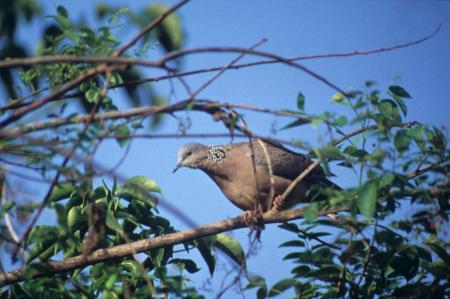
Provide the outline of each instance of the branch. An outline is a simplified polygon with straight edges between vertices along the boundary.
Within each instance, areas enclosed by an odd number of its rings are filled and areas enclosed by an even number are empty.
[[[63,62],[75,62],[98,63],[119,63],[129,65],[139,65],[153,67],[164,67],[152,61],[122,57],[94,56],[82,57],[66,55],[59,56],[26,58],[18,58],[5,60],[0,62],[0,68],[6,68],[30,65]],[[308,55],[286,58],[287,61],[293,62],[301,60],[306,60],[328,58],[334,58],[367,55],[391,51],[412,46],[424,42],[437,34],[441,28],[440,23],[434,32],[420,39],[413,41],[388,47],[384,47],[370,50],[358,50],[350,52],[331,53]],[[181,77],[211,72],[220,71],[224,66],[212,67],[189,71],[158,77],[154,77],[145,79],[129,81],[119,84],[111,86],[112,89],[129,85],[136,85],[151,82],[156,82],[177,77]],[[237,69],[267,64],[280,63],[280,61],[275,59],[265,60],[242,64],[236,64],[228,67],[228,69]],[[4,111],[20,107],[25,104],[20,103],[29,96],[27,96],[20,101],[1,107],[0,111]],[[74,94],[69,97],[76,97],[80,94]],[[41,91],[33,92],[30,96]]]
[[[46,270],[38,269],[31,270],[32,273],[30,277],[26,269],[19,269],[4,273],[0,273],[0,285],[6,285],[21,281],[29,277],[35,278],[53,275],[57,273],[63,273],[105,261],[129,256],[135,253],[144,252],[150,250],[174,245],[232,230],[246,227],[242,215],[228,220],[224,220],[214,223],[201,226],[196,228],[161,236],[150,239],[139,240],[131,243],[123,244],[108,248],[99,249],[93,252],[88,256],[81,255],[73,257],[60,261],[51,261],[44,264],[47,268]],[[266,212],[262,217],[263,223],[278,223],[301,218],[305,209],[296,209],[278,212]],[[335,209],[321,212],[318,215],[323,215],[340,211]]]
[[[149,106],[134,108],[124,111],[112,111],[95,115],[94,120],[97,121],[101,121],[151,115],[162,113],[170,113],[184,110],[188,108],[197,111],[203,111],[212,114],[219,111],[222,108],[236,108],[254,111],[258,112],[269,113],[282,116],[287,116],[304,119],[304,116],[299,116],[293,113],[286,112],[267,109],[261,109],[256,107],[243,105],[237,105],[226,103],[217,102],[205,100],[197,100],[193,102],[185,100],[174,104],[159,106]],[[55,128],[66,125],[86,122],[89,116],[85,114],[80,114],[70,117],[54,118],[47,120],[27,124],[17,127],[0,131],[0,137],[6,139],[13,139],[25,134],[36,131],[44,130],[50,128]],[[190,107],[191,104],[194,103],[194,106]]]
[[[301,70],[322,82],[328,86],[344,95],[347,95],[347,93],[324,77],[308,68],[300,64],[290,61],[283,57],[267,52],[243,48],[237,47],[205,47],[203,48],[199,48],[185,49],[172,52],[166,55],[157,61],[160,65],[165,65],[169,61],[174,60],[180,57],[192,54],[205,53],[211,53],[215,52],[220,53],[242,53],[254,55],[269,58],[281,63],[288,65]]]
[[[105,65],[101,65],[97,67],[86,71],[79,75],[77,78],[73,79],[66,83],[60,88],[39,100],[32,102],[28,105],[22,108],[17,110],[9,117],[1,122],[0,123],[0,128],[3,128],[12,123],[18,120],[30,112],[37,109],[50,102],[56,99],[63,94],[73,88],[74,88],[83,82],[101,73],[110,72],[117,70],[122,70],[123,66],[114,67],[110,67]]]
[[[436,35],[440,30],[442,25],[440,23],[437,28],[430,34],[422,38],[409,42],[386,47],[368,50],[357,50],[349,52],[331,53],[319,54],[305,55],[287,58],[286,60],[293,62],[303,60],[307,60],[329,58],[336,58],[358,56],[364,56],[397,50],[419,44],[426,41]],[[123,83],[112,86],[112,88],[122,87],[126,85],[137,85],[149,82],[156,82],[177,77],[181,77],[194,75],[212,72],[219,71],[224,67],[220,66],[217,66],[215,67],[211,67],[177,73],[175,74],[158,77],[153,77],[144,79],[127,81]],[[229,70],[235,69],[233,70],[261,65],[279,63],[280,61],[272,59],[267,60],[257,61],[248,63],[238,64],[228,67]]]
[[[131,39],[125,44],[112,54],[114,55],[112,56],[119,56],[125,52],[126,50],[132,46],[147,33],[157,26],[161,23],[162,23],[164,19],[174,12],[179,8],[191,0],[182,0],[161,14],[154,20],[144,28],[141,32]]]

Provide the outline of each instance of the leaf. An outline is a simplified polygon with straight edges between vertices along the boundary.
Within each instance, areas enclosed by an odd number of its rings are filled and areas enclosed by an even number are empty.
[[[411,138],[408,134],[406,129],[402,129],[398,131],[397,131],[394,138],[394,145],[398,152],[401,153],[407,150],[408,149],[411,142]]]
[[[271,289],[269,292],[268,297],[273,297],[278,295],[282,293],[288,289],[292,287],[297,283],[296,279],[285,279],[278,281]]]
[[[297,108],[301,111],[303,112],[304,111],[305,103],[305,97],[300,91],[297,96]]]
[[[69,211],[67,215],[67,225],[69,229],[71,232],[75,232],[81,225],[86,219],[86,217],[83,217],[82,208],[79,206],[73,206]]]
[[[150,192],[154,192],[161,193],[161,190],[157,183],[153,180],[149,179],[144,176],[135,176],[128,180],[124,185],[117,188],[116,195],[129,201],[138,200],[149,203],[155,208],[157,204],[157,198],[150,194]]]
[[[298,233],[299,231],[299,230],[296,224],[291,222],[285,222],[287,223],[283,223],[278,226],[278,227],[286,230],[291,232]]]
[[[107,226],[114,231],[120,234],[121,235],[123,234],[123,230],[121,225],[119,223],[111,210],[109,210],[107,211],[106,224]]]
[[[343,102],[344,98],[344,95],[342,93],[338,92],[332,97],[332,102],[335,103],[339,103]]]
[[[304,212],[303,216],[307,222],[312,222],[317,218],[318,212],[318,206],[316,202],[313,202],[306,206]]]
[[[181,48],[184,40],[184,35],[181,26],[181,20],[176,14],[172,13],[164,19],[164,20],[156,29],[156,33],[158,40],[167,52],[170,52]],[[151,4],[148,8],[149,15],[153,16],[155,18],[160,15],[168,9],[167,5],[161,4]]]
[[[346,158],[336,146],[328,145],[327,146],[320,148],[317,150],[315,150],[316,153],[318,157],[322,161],[330,159],[335,160],[342,160]]]
[[[311,271],[310,266],[305,265],[301,265],[292,269],[291,272],[293,274],[297,277],[303,277],[308,275]]]
[[[358,197],[357,202],[358,207],[360,211],[365,217],[369,219],[373,217],[375,211],[377,196],[377,187],[376,182],[372,181],[370,181],[364,185],[361,190]]]
[[[394,101],[388,100],[383,100],[379,102],[378,109],[382,115],[386,118],[391,119],[393,114],[394,109],[396,105]]]
[[[190,273],[195,273],[199,271],[200,270],[195,263],[195,262],[190,259],[180,259],[176,258],[178,259],[172,259],[169,263],[177,265],[184,269]]]
[[[100,93],[98,89],[96,88],[90,88],[85,94],[86,100],[90,103],[96,103],[100,95]]]
[[[402,251],[399,255],[394,256],[390,264],[393,269],[395,270],[390,276],[400,275],[405,277],[408,280],[412,279],[417,273],[419,266],[419,261],[418,256],[411,256]]]
[[[129,138],[123,138],[123,136],[127,136],[130,135],[130,131],[127,125],[123,124],[124,125],[121,125],[114,130],[114,135],[115,133],[117,143],[122,147],[128,143],[129,142]]]
[[[394,95],[393,94],[393,98],[397,104],[398,104],[404,115],[405,117],[407,114],[407,107],[402,98],[398,96]]]
[[[393,85],[388,87],[389,92],[400,97],[405,98],[411,98],[411,96],[409,94],[403,87],[395,85]]]
[[[148,192],[154,192],[161,193],[161,190],[157,183],[153,180],[149,179],[144,176],[135,176],[131,178],[124,184],[127,185],[137,185],[141,187],[147,191]]]
[[[132,273],[140,273],[140,267],[138,263],[134,260],[126,260],[122,262],[119,264],[129,272]]]
[[[4,218],[2,217],[6,214],[4,213],[8,213],[8,211],[14,207],[15,203],[13,200],[3,201],[0,207],[0,218]]]
[[[448,265],[450,266],[450,255],[447,251],[447,250],[443,248],[437,243],[432,243],[430,242],[426,244],[436,253],[437,257],[438,256]]]
[[[293,240],[285,242],[278,246],[281,247],[304,247],[305,245],[305,243],[303,241],[299,240]]]
[[[65,183],[60,183],[55,186],[52,191],[49,197],[48,201],[51,202],[56,202],[60,200],[65,199],[71,196],[72,192],[74,191],[76,187],[71,183],[67,182]]]
[[[68,18],[69,15],[65,7],[61,6],[58,6],[57,9],[57,13],[62,16],[66,18]]]
[[[246,263],[245,256],[244,252],[240,244],[237,240],[230,236],[223,233],[219,233],[221,234],[216,235],[216,242],[213,244],[233,260],[239,265],[244,267]]]
[[[395,175],[392,173],[388,173],[384,175],[381,178],[379,183],[379,187],[382,188],[386,187],[391,186],[391,185],[395,178]]]
[[[202,238],[194,241],[194,243],[205,261],[208,267],[211,276],[213,275],[215,268],[215,258],[212,254],[206,238]]]
[[[280,130],[283,130],[299,126],[310,123],[311,121],[308,119],[304,118],[300,118],[298,119],[293,121],[281,128]]]
[[[346,117],[342,115],[340,116],[334,121],[333,120],[333,125],[341,127],[346,125],[348,122],[348,121],[347,117]]]

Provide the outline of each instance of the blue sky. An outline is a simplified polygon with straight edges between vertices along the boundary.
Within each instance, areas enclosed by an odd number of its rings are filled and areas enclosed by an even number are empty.
[[[249,47],[266,37],[268,41],[257,49],[287,57],[314,54],[374,49],[411,41],[429,35],[442,22],[442,29],[433,39],[413,47],[367,56],[314,60],[301,62],[343,89],[362,88],[365,80],[376,80],[381,90],[394,83],[404,86],[413,97],[408,103],[409,110],[408,119],[450,128],[450,2],[409,1],[195,1],[186,5],[179,11],[186,34],[186,48],[208,46],[230,46]],[[181,209],[200,225],[239,215],[241,211],[228,202],[211,180],[199,171],[183,169],[172,175],[178,149],[187,139],[165,140],[134,140],[127,158],[118,171],[126,176],[143,175],[156,180],[162,188],[165,200]],[[228,71],[200,94],[200,98],[278,109],[295,108],[297,95],[300,90],[306,97],[306,112],[317,113],[336,108],[329,102],[335,91],[299,70],[284,65],[267,65],[245,69]],[[264,274],[270,284],[289,276],[290,264],[280,261],[286,252],[277,248],[289,236],[272,224],[263,233],[257,254],[251,258],[248,265],[250,272]],[[245,112],[250,128],[258,134],[269,135],[272,126],[281,127],[287,121],[275,117]],[[184,61],[185,69],[224,65],[237,55],[210,54],[190,56]],[[53,1],[46,1],[47,12],[62,4],[67,7],[72,16],[82,16],[91,19],[93,7],[86,1]],[[196,113],[189,113],[192,123],[191,133],[219,132],[226,133],[222,126],[211,121],[210,117]],[[103,164],[113,166],[124,154],[113,141],[102,146],[97,158]],[[300,127],[274,136],[283,139],[303,139],[314,143],[318,142],[316,130],[310,127]],[[338,175],[334,181],[343,186],[352,186],[354,180],[350,172],[332,169]],[[173,118],[167,117],[157,132],[164,133],[176,133],[178,126]],[[121,7],[126,6],[135,9],[147,5],[148,1],[108,1]],[[186,79],[194,90],[213,75],[207,74]],[[206,266],[199,262],[203,269],[192,277],[199,283],[209,277]],[[241,241],[246,249],[248,229],[232,232]],[[229,139],[189,140],[212,144],[228,143]],[[167,81],[155,86],[162,95],[169,95]],[[176,84],[178,98],[183,99],[187,94]],[[118,30],[124,42],[131,33]],[[212,287],[217,288],[221,280],[218,272]],[[175,219],[174,224],[181,229],[187,227]],[[23,31],[22,38],[33,42]],[[235,294],[231,291],[228,295],[232,299]],[[162,210],[163,215],[171,216]]]

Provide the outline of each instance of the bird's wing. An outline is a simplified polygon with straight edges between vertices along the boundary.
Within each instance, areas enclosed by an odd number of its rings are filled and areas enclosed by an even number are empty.
[[[290,180],[294,179],[308,167],[312,164],[312,161],[302,154],[297,153],[285,148],[279,144],[274,145],[271,143],[263,142],[269,155],[273,173],[273,175],[279,176]],[[262,147],[258,142],[254,142],[255,160],[256,163],[268,170],[267,159]],[[317,179],[321,180],[326,178],[322,168],[319,166],[314,169],[307,177],[309,179]]]

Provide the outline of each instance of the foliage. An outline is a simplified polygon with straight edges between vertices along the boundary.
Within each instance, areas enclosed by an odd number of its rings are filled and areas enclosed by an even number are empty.
[[[308,192],[313,201],[305,205],[303,220],[280,224],[279,228],[293,233],[292,238],[279,245],[290,250],[284,259],[292,266],[291,275],[270,286],[265,282],[270,274],[251,275],[247,273],[246,253],[237,240],[223,233],[201,238],[189,238],[180,242],[97,262],[90,262],[69,271],[56,271],[51,262],[79,257],[87,260],[95,250],[134,244],[137,240],[169,238],[178,232],[170,220],[160,216],[158,208],[163,193],[156,182],[143,176],[136,176],[118,183],[115,177],[113,184],[95,183],[108,171],[99,171],[91,158],[105,138],[113,138],[126,150],[134,133],[145,131],[144,122],[150,118],[153,125],[158,124],[164,113],[200,111],[211,115],[215,121],[221,121],[227,129],[251,135],[243,120],[243,115],[227,104],[193,99],[169,105],[144,82],[140,70],[132,63],[121,68],[86,75],[100,67],[114,67],[120,65],[102,61],[67,60],[54,63],[39,63],[23,66],[19,74],[2,67],[2,81],[11,100],[1,108],[0,158],[24,169],[23,175],[39,173],[41,180],[51,181],[51,187],[41,206],[18,200],[16,194],[3,190],[8,173],[1,165],[1,234],[2,246],[10,252],[13,259],[23,257],[24,274],[9,287],[2,289],[2,298],[18,297],[35,298],[51,295],[61,298],[82,298],[157,297],[161,295],[185,298],[204,298],[204,291],[193,282],[193,273],[208,270],[212,276],[216,271],[216,251],[220,250],[240,269],[237,276],[247,284],[240,291],[255,291],[257,298],[284,296],[289,292],[297,298],[400,298],[442,298],[450,288],[450,245],[445,227],[449,220],[449,148],[445,129],[407,121],[408,105],[412,98],[405,88],[393,84],[380,93],[373,81],[366,81],[363,89],[336,93],[331,100],[337,109],[317,115],[307,113],[307,98],[299,91],[296,101],[298,110],[276,110],[274,114],[294,117],[279,130],[294,130],[301,126],[315,126],[330,141],[312,145],[305,140],[295,140],[290,144],[308,150],[311,158],[319,159],[325,171],[331,175],[331,169],[342,167],[350,169],[357,179],[341,190],[312,186]],[[94,57],[114,56],[123,44],[115,33],[120,22],[143,29],[167,9],[159,4],[149,6],[138,14],[105,5],[97,6],[97,16],[105,25],[95,29],[85,23],[76,23],[64,7],[58,6],[44,35],[38,54],[47,57]],[[133,48],[134,56],[125,51],[125,58],[143,58],[159,44],[166,53],[182,48],[184,38],[179,17],[171,13],[160,25],[143,35],[141,44]],[[16,212],[28,220],[27,216],[39,216],[43,209],[56,215],[56,224],[33,225],[21,249],[7,225],[9,214]],[[8,38],[9,46],[13,46],[17,18],[21,13],[31,18],[34,1],[20,1],[8,15],[0,13],[1,35]],[[124,90],[131,102],[145,109],[120,110],[110,94],[113,88]],[[43,105],[29,111],[42,122],[25,117],[25,111],[40,101]],[[330,209],[343,211],[327,218],[319,216]],[[165,64],[160,67],[169,73],[174,71]],[[193,252],[197,252],[203,260],[195,261]],[[33,95],[19,98],[17,93],[29,93]],[[73,88],[61,90],[74,81]],[[149,98],[149,102],[141,102],[140,98]],[[15,56],[3,54],[2,59]],[[81,110],[74,102],[82,103]],[[162,78],[150,77],[155,82]],[[412,216],[404,210],[414,211]]]

